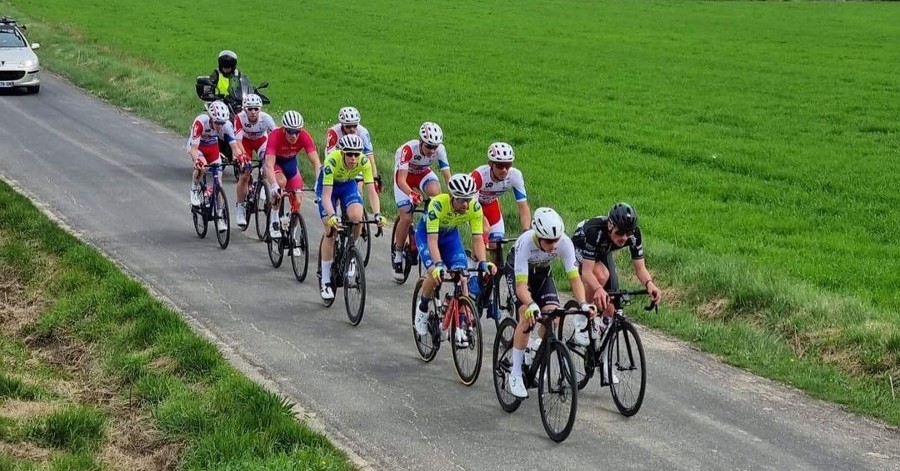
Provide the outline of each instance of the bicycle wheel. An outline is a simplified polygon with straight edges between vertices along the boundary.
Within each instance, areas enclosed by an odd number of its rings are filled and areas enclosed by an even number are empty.
[[[195,231],[200,239],[205,238],[208,230],[208,218],[207,220],[208,207],[201,202],[201,206],[191,208]],[[201,191],[206,192],[202,188]]]
[[[646,375],[644,351],[637,329],[628,321],[618,321],[613,328],[607,351],[606,376],[615,405],[622,415],[629,417],[637,413],[642,404],[646,387]]]
[[[282,237],[272,238],[269,234],[268,228],[266,239],[269,258],[274,268],[279,268],[283,260],[285,245],[283,241],[285,235],[283,227],[280,227]],[[281,226],[281,218],[284,214],[284,198],[282,198],[279,207],[279,221],[272,221],[272,224],[277,224]]]
[[[213,219],[215,220],[217,241],[222,249],[227,249],[230,239],[230,215],[227,198],[222,187],[217,187],[216,192],[216,198],[214,208]],[[219,230],[219,226],[220,222],[224,222],[225,231]]]
[[[404,276],[401,280],[393,279],[398,284],[403,284],[406,282],[408,274],[408,270],[406,266],[408,262],[408,253],[409,249],[408,242],[406,240],[400,248],[402,254],[401,259],[401,265]],[[393,261],[395,257],[396,251],[394,244],[396,237],[397,226],[396,222],[393,226],[391,236],[391,262],[393,267]]]
[[[254,207],[255,213],[255,222],[257,235],[260,241],[264,241],[268,232],[268,228],[270,224],[269,218],[271,206],[270,199],[270,189],[261,181],[256,189],[255,203]]]
[[[542,422],[546,432],[553,441],[560,442],[567,438],[573,427],[577,409],[577,386],[572,364],[572,359],[566,346],[556,339],[552,339],[548,350],[544,354],[539,372],[538,383],[538,390],[539,406]]]
[[[374,235],[371,231],[370,224],[367,223],[362,225],[361,233],[359,239],[356,241],[356,245],[360,252],[363,259],[363,264],[366,268],[369,264],[372,245],[372,239]],[[363,220],[368,220],[368,214],[364,209],[363,216]]]
[[[461,382],[467,386],[474,384],[479,375],[482,364],[483,346],[482,331],[477,309],[472,301],[467,297],[460,297],[458,301],[458,321],[451,323],[450,340],[454,365]],[[465,332],[468,342],[468,346],[459,346],[456,341],[456,332],[459,328]]]
[[[249,226],[250,219],[256,213],[256,198],[255,200],[256,192],[256,187],[257,183],[252,180],[248,185],[248,191],[243,201],[244,205],[245,220],[248,224],[242,227],[238,225],[240,232],[245,232]]]
[[[366,290],[365,271],[363,258],[355,246],[350,248],[345,256],[343,276],[343,287],[346,311],[351,325],[356,326],[361,322],[365,310]]]
[[[412,331],[416,345],[417,350],[422,360],[426,362],[431,362],[435,357],[440,348],[440,327],[435,314],[438,308],[437,302],[434,300],[438,298],[438,290],[435,290],[434,296],[431,303],[429,315],[429,334],[424,336],[419,336],[415,328],[415,322],[416,312],[424,280],[419,279],[414,290],[412,301]]]
[[[584,389],[592,377],[596,366],[595,357],[595,353],[592,346],[581,346],[574,343],[571,339],[574,332],[574,327],[572,323],[573,316],[564,316],[558,323],[558,339],[565,339],[565,345],[569,349],[573,363],[573,369],[577,384],[579,390]]]
[[[308,238],[305,221],[300,213],[292,213],[289,232],[289,248],[292,267],[295,277],[299,282],[303,282],[307,276],[309,255],[308,248]]]
[[[507,412],[511,413],[518,409],[521,404],[522,400],[514,396],[506,390],[506,386],[512,367],[512,349],[514,332],[517,324],[516,321],[510,318],[506,318],[501,322],[496,334],[494,341],[493,352],[493,376],[494,388],[499,402],[502,408]]]

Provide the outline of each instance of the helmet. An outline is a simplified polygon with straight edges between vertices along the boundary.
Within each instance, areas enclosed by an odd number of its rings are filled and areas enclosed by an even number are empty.
[[[443,139],[443,132],[438,124],[430,122],[426,122],[421,125],[419,135],[422,141],[426,144],[434,146],[442,145]]]
[[[302,129],[304,125],[304,121],[302,117],[299,112],[293,110],[289,110],[284,113],[282,119],[282,124],[285,128],[294,129]]]
[[[508,144],[504,142],[495,142],[489,146],[487,155],[490,162],[510,163],[514,161],[515,157],[513,148]]]
[[[338,143],[338,147],[343,151],[350,151],[363,152],[364,146],[363,139],[359,136],[355,134],[347,134],[340,138]]]
[[[248,94],[243,98],[242,107],[245,108],[251,107],[254,108],[258,108],[262,107],[262,100],[260,96],[256,94]]]
[[[473,178],[469,174],[461,173],[452,176],[448,182],[449,191],[452,197],[457,198],[473,198],[477,192],[476,184]]]
[[[353,107],[345,107],[340,109],[338,117],[340,124],[345,125],[358,125],[361,119],[359,111]]]
[[[214,121],[228,121],[230,118],[230,113],[229,109],[225,103],[221,101],[214,101],[209,104],[208,109],[208,114],[210,118]]]
[[[224,50],[219,53],[218,58],[218,67],[220,71],[224,68],[227,67],[235,69],[237,65],[237,57],[236,53],[230,50]]]
[[[638,218],[635,210],[628,204],[623,202],[620,202],[615,204],[609,212],[608,216],[608,220],[612,222],[615,227],[621,231],[628,232],[632,232],[637,228],[638,222]]]
[[[535,211],[532,226],[538,238],[545,239],[558,239],[564,234],[565,228],[564,223],[560,215],[553,209],[545,207],[541,207]]]

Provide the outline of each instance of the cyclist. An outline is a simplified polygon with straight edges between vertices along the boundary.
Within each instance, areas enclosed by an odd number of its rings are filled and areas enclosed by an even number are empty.
[[[412,207],[421,202],[423,193],[433,198],[440,194],[441,188],[437,177],[431,169],[433,162],[437,160],[444,180],[449,182],[451,176],[449,163],[443,141],[443,130],[435,123],[425,121],[420,128],[418,139],[411,140],[400,147],[395,154],[394,185],[394,195],[398,210],[398,220],[396,224],[396,238],[393,242],[394,246],[394,257],[392,261],[394,270],[394,278],[399,281],[403,279],[401,248],[408,233],[412,220]]]
[[[420,220],[416,234],[416,243],[423,263],[430,276],[425,277],[414,323],[416,332],[420,337],[428,334],[428,310],[435,288],[442,278],[447,266],[451,269],[466,269],[468,260],[457,228],[467,223],[471,228],[473,252],[480,272],[497,273],[494,264],[486,261],[484,241],[482,237],[483,227],[483,213],[480,205],[475,198],[477,191],[473,178],[467,174],[457,174],[448,179],[449,193],[444,193],[434,196],[428,207],[427,215]],[[459,346],[468,346],[465,329],[458,329],[455,340]]]
[[[242,166],[248,164],[254,153],[261,161],[264,157],[267,135],[276,128],[276,124],[272,116],[261,110],[262,104],[262,98],[255,94],[249,94],[243,98],[242,110],[235,118],[234,123],[236,140],[240,143],[244,150],[244,158],[237,158]],[[244,201],[248,190],[250,178],[250,170],[243,170],[237,185],[236,222],[242,229],[247,225],[245,205]]]
[[[380,193],[383,190],[381,177],[379,173],[375,159],[374,149],[369,131],[364,126],[360,124],[361,117],[359,111],[353,107],[344,107],[339,110],[338,118],[339,123],[328,129],[326,136],[325,156],[329,155],[337,149],[339,139],[344,136],[350,134],[356,134],[362,138],[365,146],[364,153],[372,165],[376,191]],[[356,177],[359,184],[357,189],[361,191],[363,187],[362,176],[360,175]]]
[[[584,287],[578,273],[575,251],[572,241],[565,233],[563,220],[554,209],[542,207],[535,211],[531,230],[526,231],[518,237],[508,259],[506,269],[515,276],[515,288],[510,287],[510,292],[515,294],[515,302],[521,321],[517,324],[513,341],[513,364],[507,387],[510,393],[519,398],[524,398],[528,396],[522,373],[525,349],[529,339],[526,329],[532,326],[541,313],[552,311],[558,308],[560,303],[556,287],[551,273],[550,264],[554,258],[560,257],[575,298],[581,304],[584,311],[590,311],[592,318],[595,314],[593,306],[585,303]],[[576,335],[582,334],[587,345],[587,333],[576,331]],[[586,319],[582,325],[588,325]]]
[[[282,118],[282,126],[277,128],[269,134],[266,145],[265,158],[264,177],[269,184],[272,195],[270,238],[281,238],[278,204],[282,188],[289,190],[303,190],[303,181],[299,169],[298,153],[304,149],[313,168],[314,175],[318,174],[321,166],[316,147],[309,133],[303,129],[304,121],[299,112],[291,110],[285,112]],[[292,212],[295,208],[299,211],[302,201],[299,194],[292,194],[291,205]]]
[[[209,103],[207,112],[196,117],[191,127],[191,134],[187,142],[188,154],[194,163],[190,196],[191,206],[199,206],[201,202],[199,180],[204,165],[218,163],[220,156],[219,139],[225,142],[231,147],[233,154],[242,158],[243,150],[235,139],[233,127],[229,119],[229,111],[226,105],[219,100]],[[219,219],[218,228],[220,232],[227,230],[226,221]]]
[[[326,300],[334,299],[334,292],[330,282],[331,268],[334,252],[334,228],[340,224],[340,218],[336,215],[335,204],[340,200],[342,210],[348,217],[350,221],[358,223],[363,220],[362,200],[356,184],[356,175],[362,174],[364,183],[368,191],[368,202],[379,227],[383,226],[385,219],[381,214],[379,197],[375,189],[373,173],[373,163],[363,154],[365,147],[364,139],[354,134],[346,134],[337,141],[339,149],[327,155],[316,185],[317,191],[319,213],[325,229],[321,249],[322,264],[320,268],[322,276],[321,297]],[[354,228],[354,236],[358,236],[362,226],[358,225]]]
[[[518,206],[519,220],[524,231],[531,228],[531,212],[527,200],[523,176],[520,170],[512,167],[515,156],[513,148],[509,144],[502,142],[495,142],[489,146],[487,153],[488,164],[480,166],[471,173],[479,190],[479,201],[482,206],[487,230],[485,236],[489,248],[493,249],[499,246],[495,241],[505,238],[505,226],[499,202],[499,197],[511,188]],[[499,319],[499,313],[494,303],[488,303],[488,318]],[[491,261],[497,263],[496,255]]]
[[[636,212],[629,204],[621,202],[615,204],[606,216],[599,216],[579,222],[573,235],[572,239],[576,249],[576,254],[581,264],[581,270],[587,295],[603,312],[607,318],[612,316],[614,307],[609,303],[607,290],[618,290],[619,286],[613,252],[627,246],[630,250],[633,266],[638,280],[644,285],[653,301],[658,302],[662,294],[653,282],[653,277],[646,267],[641,233]]]

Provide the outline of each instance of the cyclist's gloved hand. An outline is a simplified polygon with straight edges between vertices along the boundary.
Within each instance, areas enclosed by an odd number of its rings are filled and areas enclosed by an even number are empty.
[[[386,218],[380,213],[375,213],[374,218],[377,222],[378,227],[382,227],[386,222]]]
[[[532,321],[535,319],[539,319],[541,314],[540,313],[540,308],[535,302],[531,302],[526,308],[524,314],[525,320]]]
[[[496,274],[496,266],[492,262],[484,261],[480,261],[478,265],[478,271],[481,273],[488,273],[492,275]]]
[[[274,197],[280,197],[281,195],[281,189],[280,187],[277,183],[270,186],[270,192],[273,198]]]
[[[443,280],[442,279],[446,270],[442,263],[437,263],[432,271],[432,275],[433,279],[439,282]]]
[[[417,205],[421,203],[422,201],[422,195],[417,192],[414,191],[410,193],[410,201],[412,205]]]
[[[243,153],[239,155],[238,154],[237,159],[238,163],[244,166],[250,163],[250,158],[248,154],[244,153]]]
[[[205,164],[205,160],[202,158],[196,158],[198,159],[194,159],[194,168],[197,170],[201,170],[204,168]]]
[[[331,215],[328,219],[326,224],[330,227],[337,227],[340,222],[340,221],[337,215]]]
[[[381,175],[379,175],[374,178],[376,192],[381,193],[383,190],[383,183]]]
[[[587,317],[592,318],[596,316],[597,312],[596,306],[592,304],[587,303],[583,303],[581,306],[581,310],[586,312],[590,314]]]

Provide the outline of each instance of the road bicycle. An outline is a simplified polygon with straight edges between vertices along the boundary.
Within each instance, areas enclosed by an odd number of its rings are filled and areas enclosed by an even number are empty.
[[[220,172],[224,165],[220,162],[218,163],[204,165],[204,170],[199,182],[201,201],[199,206],[191,206],[192,217],[196,233],[201,238],[205,238],[208,229],[208,225],[211,221],[216,228],[216,234],[219,245],[222,249],[226,249],[230,240],[230,217],[227,198],[220,182]],[[225,230],[219,230],[219,221],[224,221]],[[207,183],[207,175],[212,176],[212,185]]]
[[[307,276],[309,256],[309,250],[308,233],[304,218],[300,213],[299,202],[301,190],[286,190],[278,200],[279,208],[278,212],[279,216],[277,221],[272,221],[270,227],[278,227],[281,237],[272,238],[270,229],[266,231],[265,239],[267,243],[268,255],[273,267],[279,268],[283,260],[285,249],[289,254],[294,275],[298,282],[303,282]],[[290,200],[290,213],[286,215],[285,208],[285,199]],[[273,201],[267,197],[266,203]]]
[[[415,215],[418,214],[425,214],[431,199],[425,199],[418,205],[414,205],[411,212],[412,217],[412,221],[409,228],[408,236],[403,245],[400,249],[402,253],[401,261],[403,276],[402,280],[394,280],[398,284],[404,284],[408,278],[413,266],[418,266],[418,275],[421,279],[422,273],[422,268],[419,257],[416,242],[416,227],[418,220]],[[393,263],[396,251],[394,244],[396,237],[397,225],[395,221],[392,231],[390,244],[391,248],[391,263]]]
[[[336,228],[337,234],[335,238],[334,253],[330,278],[332,290],[342,286],[347,315],[351,325],[356,326],[361,322],[365,309],[366,291],[365,266],[363,258],[355,243],[356,237],[353,236],[353,229],[355,225],[360,224],[365,228],[368,224],[377,224],[377,220],[364,220],[358,223],[354,223],[341,214],[342,223]],[[320,239],[317,269],[318,278],[321,286],[322,239]],[[333,303],[335,298],[322,301],[329,308]],[[381,236],[382,230],[379,226],[375,234],[376,238]]]

